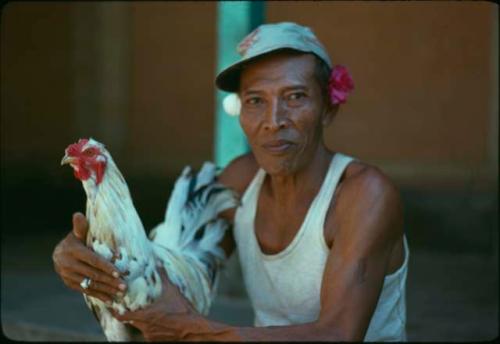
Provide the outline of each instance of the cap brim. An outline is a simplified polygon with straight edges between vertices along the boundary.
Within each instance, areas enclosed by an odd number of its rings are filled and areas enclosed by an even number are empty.
[[[275,52],[282,50],[294,50],[299,52],[313,54],[324,61],[324,58],[320,56],[315,52],[310,50],[304,50],[295,48],[295,47],[282,46],[275,49],[271,49],[254,56],[236,62],[223,70],[216,76],[215,83],[218,88],[224,91],[231,92],[238,92],[239,88],[240,76],[242,68],[245,64],[264,56],[270,53]]]
[[[243,66],[248,63],[252,61],[273,51],[279,50],[281,49],[275,49],[249,58],[238,61],[221,71],[217,76],[215,80],[215,83],[218,88],[224,91],[231,92],[238,92],[239,88],[239,84],[241,71]]]
[[[239,79],[242,65],[248,60],[244,60],[236,63],[225,69],[218,74],[215,80],[216,86],[220,89],[227,92],[237,92],[239,87]]]
[[[270,53],[275,52],[282,50],[293,50],[305,53],[315,53],[311,51],[306,51],[292,47],[284,46],[263,52],[251,57],[236,62],[220,72],[215,79],[215,83],[218,88],[224,91],[231,92],[238,92],[239,87],[240,75],[243,66],[248,63],[259,58],[264,56]]]

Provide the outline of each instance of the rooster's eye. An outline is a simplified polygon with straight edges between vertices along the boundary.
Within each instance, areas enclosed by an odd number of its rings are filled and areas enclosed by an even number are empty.
[[[95,149],[91,148],[88,149],[83,151],[83,154],[87,156],[91,156],[95,155]]]

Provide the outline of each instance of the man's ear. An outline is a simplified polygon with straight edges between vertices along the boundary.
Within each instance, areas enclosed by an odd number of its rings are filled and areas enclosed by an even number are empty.
[[[323,126],[326,127],[330,125],[337,113],[339,108],[339,106],[337,103],[336,105],[332,105],[328,106],[325,110],[323,114],[322,123]]]

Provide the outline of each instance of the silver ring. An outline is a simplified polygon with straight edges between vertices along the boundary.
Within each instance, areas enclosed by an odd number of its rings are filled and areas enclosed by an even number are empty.
[[[80,285],[82,288],[83,289],[88,289],[92,281],[90,278],[84,278],[80,284]]]

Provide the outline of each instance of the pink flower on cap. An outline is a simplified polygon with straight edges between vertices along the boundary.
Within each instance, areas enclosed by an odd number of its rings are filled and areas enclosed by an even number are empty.
[[[330,76],[329,83],[329,93],[332,104],[342,104],[346,102],[348,94],[354,89],[354,84],[351,76],[348,71],[346,67],[341,65],[337,65],[332,71]]]

